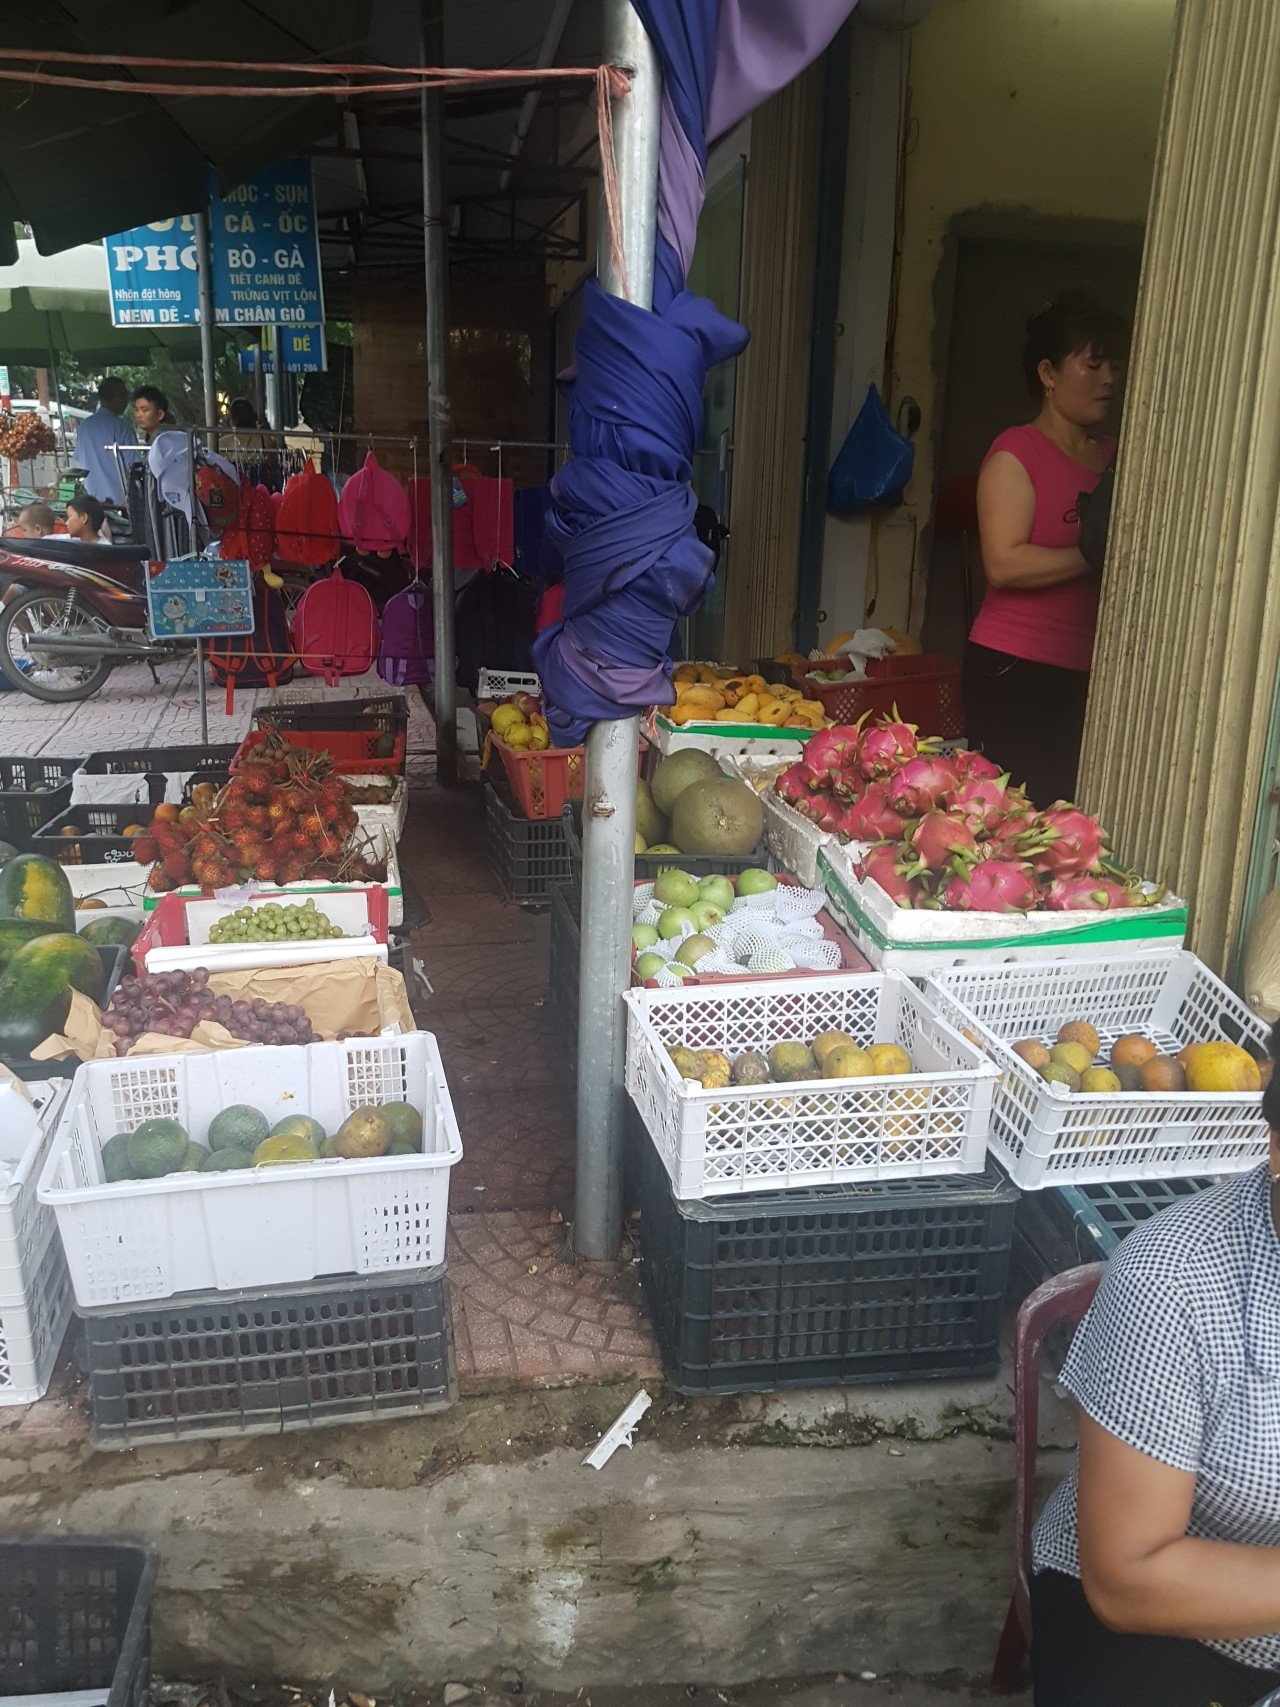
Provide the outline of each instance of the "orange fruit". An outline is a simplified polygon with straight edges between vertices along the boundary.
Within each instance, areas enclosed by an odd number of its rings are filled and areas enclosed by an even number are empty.
[[[82,833],[77,826],[72,825],[68,825],[61,828],[59,832],[60,836],[66,838],[71,838],[76,837]]]
[[[1222,1093],[1260,1091],[1261,1076],[1257,1062],[1243,1048],[1225,1041],[1200,1045],[1192,1053],[1186,1069],[1187,1086],[1193,1091]]]
[[[1093,1056],[1097,1056],[1102,1045],[1097,1030],[1088,1022],[1076,1020],[1066,1023],[1058,1031],[1056,1040],[1059,1044],[1072,1042],[1080,1044]]]
[[[153,815],[153,822],[177,822],[180,815],[180,807],[173,803],[162,803],[154,808]]]
[[[131,824],[124,827],[120,834],[125,837],[134,837],[140,835],[145,834],[145,830],[144,826],[137,824]]]
[[[1159,1053],[1154,1043],[1145,1037],[1135,1034],[1127,1034],[1117,1039],[1111,1050],[1111,1063],[1113,1067],[1128,1066],[1140,1067]]]
[[[1149,1092],[1178,1093],[1187,1090],[1187,1078],[1181,1064],[1175,1059],[1156,1054],[1143,1063],[1140,1069],[1143,1088]]]

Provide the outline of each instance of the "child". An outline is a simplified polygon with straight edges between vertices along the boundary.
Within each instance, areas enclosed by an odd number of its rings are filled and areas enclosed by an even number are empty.
[[[69,537],[87,544],[102,543],[106,537],[103,532],[105,517],[105,508],[100,500],[81,490],[66,505],[66,529]]]

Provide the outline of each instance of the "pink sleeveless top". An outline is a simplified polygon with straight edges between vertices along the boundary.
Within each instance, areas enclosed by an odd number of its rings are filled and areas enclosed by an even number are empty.
[[[1036,589],[989,587],[969,637],[979,645],[1027,660],[1085,672],[1091,665],[1100,591],[1096,579],[1091,575],[1049,587]],[[1035,513],[1029,543],[1048,548],[1066,548],[1078,544],[1079,524],[1077,502],[1080,492],[1093,492],[1101,474],[1079,463],[1031,424],[1006,430],[994,440],[983,463],[1002,450],[1015,456],[1030,477],[1035,495]],[[1115,439],[1098,440],[1108,460],[1114,448]]]

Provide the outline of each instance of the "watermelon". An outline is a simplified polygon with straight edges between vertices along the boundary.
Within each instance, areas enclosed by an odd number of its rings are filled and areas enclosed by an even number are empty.
[[[15,950],[0,976],[0,1056],[27,1057],[35,1046],[61,1029],[67,1020],[73,988],[100,1003],[105,991],[105,971],[100,951],[73,933],[49,932]]]
[[[108,948],[119,947],[129,950],[142,927],[140,923],[110,915],[100,919],[95,919],[81,928],[78,934],[82,939],[96,947]]]
[[[43,921],[59,932],[74,932],[74,901],[66,874],[56,862],[38,854],[21,854],[6,862],[0,870],[0,918]]]

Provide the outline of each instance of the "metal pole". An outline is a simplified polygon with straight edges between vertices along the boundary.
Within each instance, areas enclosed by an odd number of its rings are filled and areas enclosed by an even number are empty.
[[[444,185],[444,111],[441,93],[423,88],[421,96],[421,132],[424,217],[424,269],[428,395],[429,459],[432,504],[433,596],[437,778],[444,787],[457,785],[456,657],[455,653],[452,476],[450,461],[452,422],[447,366],[448,322],[448,253],[447,208]],[[443,0],[424,0],[421,17],[423,64],[437,66],[444,64]]]
[[[583,819],[583,875],[577,1099],[577,1174],[573,1243],[579,1256],[608,1261],[616,1255],[622,1228],[622,1161],[624,1126],[625,1011],[620,995],[629,982],[639,720],[629,718],[598,723],[587,734]],[[632,91],[614,104],[613,125],[622,230],[622,246],[632,300],[644,308],[650,306],[656,238],[656,207],[661,81],[657,57],[630,0],[607,0],[605,50],[607,60],[634,71]],[[621,282],[613,272],[602,196],[599,215],[598,276],[606,292],[621,295]]]
[[[208,215],[205,210],[195,214],[195,226],[200,322],[200,336],[205,426],[212,428],[217,425],[217,402],[214,366],[214,332],[215,312],[213,298],[211,252]]]

